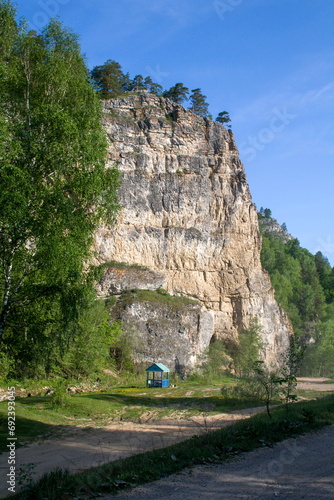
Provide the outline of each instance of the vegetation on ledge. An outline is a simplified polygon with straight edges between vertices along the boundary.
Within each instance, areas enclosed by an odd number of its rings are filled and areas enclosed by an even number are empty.
[[[199,303],[197,301],[188,297],[179,295],[170,295],[167,291],[162,288],[158,288],[157,291],[136,289],[122,293],[122,294],[117,303],[117,306],[122,307],[128,304],[131,304],[135,302],[146,302],[154,304],[159,304],[164,306],[168,306],[175,310],[185,310],[187,305],[195,305]]]

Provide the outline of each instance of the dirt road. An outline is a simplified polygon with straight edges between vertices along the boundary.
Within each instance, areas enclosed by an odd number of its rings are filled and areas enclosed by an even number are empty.
[[[126,493],[120,494],[115,497],[105,497],[101,500],[112,498],[116,500],[179,500],[232,500],[334,500],[334,426],[330,426],[321,431],[296,438],[291,438],[276,445],[272,448],[262,448],[249,453],[245,453],[234,462],[215,466],[199,466],[181,473],[143,486]]]
[[[258,408],[236,411],[226,414],[221,414],[205,418],[200,417],[184,420],[171,420],[165,419],[158,421],[150,421],[142,423],[130,422],[116,422],[102,428],[83,428],[69,427],[67,433],[63,435],[62,439],[51,439],[34,443],[24,447],[16,449],[16,471],[21,467],[26,469],[26,464],[33,463],[35,466],[33,479],[37,479],[55,467],[66,468],[73,472],[81,471],[88,468],[150,450],[165,447],[189,438],[194,435],[202,433],[229,425],[265,410],[265,408]],[[8,471],[8,453],[1,453],[0,458],[0,469],[1,479],[5,478]],[[2,480],[0,484],[0,499],[8,494],[6,480]]]
[[[297,389],[302,390],[308,390],[324,392],[329,392],[334,391],[334,383],[325,383],[330,379],[324,378],[310,378],[304,377],[302,378],[298,378]]]

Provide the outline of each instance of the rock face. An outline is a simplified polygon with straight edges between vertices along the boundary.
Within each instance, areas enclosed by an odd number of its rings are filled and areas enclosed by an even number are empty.
[[[212,311],[206,311],[199,302],[183,297],[177,296],[173,297],[164,293],[144,290],[137,290],[123,293],[112,310],[112,317],[123,321],[126,336],[133,351],[133,357],[135,361],[151,364],[153,360],[165,361],[171,369],[181,374],[185,374],[196,365],[211,340],[213,329],[214,315]]]
[[[137,352],[139,358],[165,362],[173,369],[180,363],[190,369],[194,367],[200,354],[214,339],[237,339],[238,332],[247,327],[252,318],[257,317],[263,328],[263,338],[266,344],[265,359],[266,363],[275,363],[279,355],[287,346],[291,328],[285,315],[276,303],[268,275],[261,269],[260,256],[261,243],[256,210],[252,202],[245,174],[232,133],[220,124],[201,117],[168,100],[150,94],[140,95],[136,94],[104,102],[104,122],[110,141],[108,163],[117,163],[122,174],[120,193],[121,210],[116,228],[101,227],[96,235],[96,249],[99,262],[115,261],[123,263],[122,270],[112,263],[98,287],[100,295],[120,294],[126,290],[165,288],[170,294],[186,296],[197,300],[197,306],[188,307],[188,317],[176,321],[175,328],[170,325],[165,334],[159,321],[168,315],[167,309],[161,308],[152,309],[152,304],[144,300],[141,305],[126,305],[119,317],[134,325],[142,344],[147,346],[145,354]],[[188,325],[187,333],[181,332],[183,323]]]

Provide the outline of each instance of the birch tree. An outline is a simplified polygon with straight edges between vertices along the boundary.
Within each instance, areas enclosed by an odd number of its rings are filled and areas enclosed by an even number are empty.
[[[0,0],[0,265],[0,343],[16,343],[21,339],[38,335],[59,335],[84,305],[86,298],[93,293],[93,270],[89,265],[94,230],[101,222],[112,223],[117,209],[117,171],[105,168],[107,141],[101,122],[101,104],[91,85],[89,72],[80,51],[77,36],[55,19],[40,33],[29,31],[24,21],[17,22],[15,8],[10,1]],[[29,322],[30,317],[35,317],[34,329]],[[43,322],[49,326],[43,330]],[[36,334],[36,323],[40,325]]]

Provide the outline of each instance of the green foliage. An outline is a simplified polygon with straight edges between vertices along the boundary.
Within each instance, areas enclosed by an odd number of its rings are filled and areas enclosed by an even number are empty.
[[[158,288],[157,291],[148,290],[136,289],[122,293],[115,307],[119,307],[123,308],[127,304],[135,302],[144,302],[153,303],[159,304],[163,306],[167,306],[173,310],[184,310],[187,306],[191,305],[198,304],[198,302],[185,296],[174,296],[170,295],[167,291],[162,288]]]
[[[96,86],[97,91],[102,99],[109,99],[116,96],[121,94],[125,83],[125,76],[122,71],[120,64],[113,60],[107,60],[103,65],[99,66],[95,66],[91,72],[91,76]]]
[[[93,285],[97,273],[87,265],[91,256],[92,236],[96,227],[103,221],[112,223],[117,206],[116,195],[118,184],[116,170],[104,168],[107,144],[101,121],[101,105],[91,85],[88,71],[80,51],[77,36],[54,20],[39,34],[29,30],[24,23],[19,27],[15,21],[15,11],[10,2],[0,1],[0,31],[7,39],[0,52],[0,305],[0,339],[3,351],[16,361],[15,369],[24,374],[37,368],[36,359],[42,370],[49,370],[57,353],[64,351],[70,339],[80,311],[84,309],[94,296]]]
[[[334,271],[325,257],[319,252],[314,256],[307,250],[301,247],[297,239],[286,242],[278,236],[267,231],[263,226],[262,231],[262,245],[261,260],[263,267],[269,272],[276,299],[286,312],[293,326],[298,344],[306,344],[307,348],[302,366],[301,374],[318,376],[333,375],[334,357]],[[268,210],[261,208],[259,216],[261,229],[261,218],[265,217]]]
[[[228,352],[232,356],[234,364],[235,371],[238,376],[249,376],[253,371],[254,364],[258,361],[263,344],[261,338],[261,327],[258,322],[257,318],[253,318],[248,328],[244,330],[239,334],[238,343],[231,347]]]
[[[159,96],[161,93],[163,89],[162,90],[162,86],[154,82],[153,81],[150,77],[146,77],[144,81],[145,89],[150,93],[152,93]]]
[[[118,261],[114,261],[112,260],[101,264],[101,268],[104,269],[112,268],[115,269],[132,269],[140,271],[140,270],[144,271],[148,271],[149,269],[148,267],[139,265],[140,264],[129,264],[125,262]]]
[[[296,400],[297,396],[292,392],[296,389],[297,383],[297,379],[305,353],[306,346],[298,343],[295,336],[291,336],[288,349],[284,352],[280,361],[281,365],[279,372],[279,379],[278,381],[281,386],[281,394],[283,397],[286,404],[286,408],[288,408],[288,403]]]
[[[11,372],[13,368],[13,361],[11,358],[8,354],[4,352],[0,352],[0,379],[6,379],[9,375]]]
[[[99,96],[103,99],[110,99],[121,95],[125,92],[141,92],[145,91],[156,95],[160,95],[162,91],[162,86],[152,81],[152,78],[148,76],[144,78],[142,75],[136,75],[132,80],[129,73],[123,74],[121,65],[117,62],[113,60],[109,60],[100,66],[95,66],[91,72],[91,77],[94,83]]]
[[[319,278],[320,283],[324,291],[327,303],[334,303],[334,269],[332,269],[327,258],[323,256],[323,255],[320,251],[315,254],[315,264]]]
[[[217,340],[217,341],[211,343],[209,346],[205,355],[205,360],[200,369],[198,373],[198,380],[206,381],[206,383],[211,383],[214,381],[219,379],[226,371],[231,361],[230,357],[227,353],[226,347],[222,341]],[[187,379],[193,380],[192,375]]]
[[[296,396],[293,392],[297,385],[297,376],[304,355],[305,347],[298,344],[292,336],[288,349],[284,352],[280,361],[280,365],[274,368],[266,365],[263,361],[257,359],[250,365],[248,365],[251,361],[247,356],[247,371],[242,374],[248,377],[239,379],[237,385],[231,388],[223,387],[221,391],[224,398],[229,399],[233,398],[244,399],[257,402],[262,401],[265,403],[268,416],[271,418],[270,404],[274,401],[284,400],[286,404],[286,409],[288,410],[288,404],[292,401],[296,401]],[[258,341],[255,336],[255,346]],[[250,346],[253,350],[254,344]]]
[[[137,75],[133,78],[132,83],[132,90],[135,91],[139,91],[146,90],[146,84],[144,83],[144,79],[142,75]]]
[[[259,212],[258,213],[259,218],[272,218],[272,212],[269,208],[265,208],[261,207]]]
[[[190,109],[195,113],[205,118],[208,114],[208,103],[206,102],[206,98],[207,97],[202,94],[201,89],[197,88],[198,89],[193,89],[189,99],[191,103]]]
[[[270,419],[272,416],[270,410],[270,405],[274,399],[279,397],[279,385],[281,384],[281,380],[278,375],[276,371],[266,367],[263,361],[257,361],[254,365],[254,373],[253,377],[254,381],[258,386],[261,392],[261,399],[263,399],[266,405],[267,413]]]
[[[63,408],[67,406],[68,401],[70,397],[67,391],[67,381],[62,379],[59,379],[54,385],[54,391],[51,395],[50,400],[50,405],[52,409],[54,409]]]
[[[319,277],[315,262],[314,256],[307,250],[300,247],[298,240],[291,240],[286,243],[278,236],[266,232],[262,238],[262,244],[261,261],[264,268],[269,272],[272,284],[275,290],[275,296],[278,302],[288,314],[296,333],[300,337],[308,337],[314,334],[315,326],[318,320],[322,318],[324,314],[326,299]]]
[[[100,373],[102,369],[110,364],[110,346],[115,343],[122,334],[121,326],[119,322],[110,323],[109,313],[103,300],[97,300],[87,309],[81,312],[79,316],[77,326],[78,330],[65,355],[61,360],[59,364],[62,372],[71,377],[84,377],[91,376],[95,373]]]
[[[221,394],[226,399],[234,399],[248,401],[248,404],[257,404],[260,402],[265,404],[269,418],[272,418],[270,406],[273,402],[278,402],[281,397],[281,389],[280,391],[281,380],[279,377],[278,371],[266,367],[263,361],[258,361],[253,364],[252,370],[246,379],[239,379],[237,385],[233,387],[227,388],[223,386],[221,390]]]
[[[164,91],[162,95],[163,97],[168,98],[177,103],[177,104],[181,104],[186,100],[188,100],[189,91],[190,90],[181,83],[176,83],[175,85],[168,90]]]
[[[121,372],[127,372],[134,373],[135,367],[132,355],[135,343],[133,333],[130,325],[124,325],[121,331],[121,325],[122,324],[118,323],[120,331],[119,334],[115,340],[111,345],[110,350],[110,354],[114,361],[116,366],[117,370]]]
[[[219,113],[215,121],[216,121],[223,124],[230,124],[231,122],[230,116],[228,112],[226,111],[224,111]]]
[[[330,319],[318,323],[317,325],[315,338],[313,343],[308,346],[306,352],[302,367],[302,374],[316,376],[334,377],[334,319]]]

